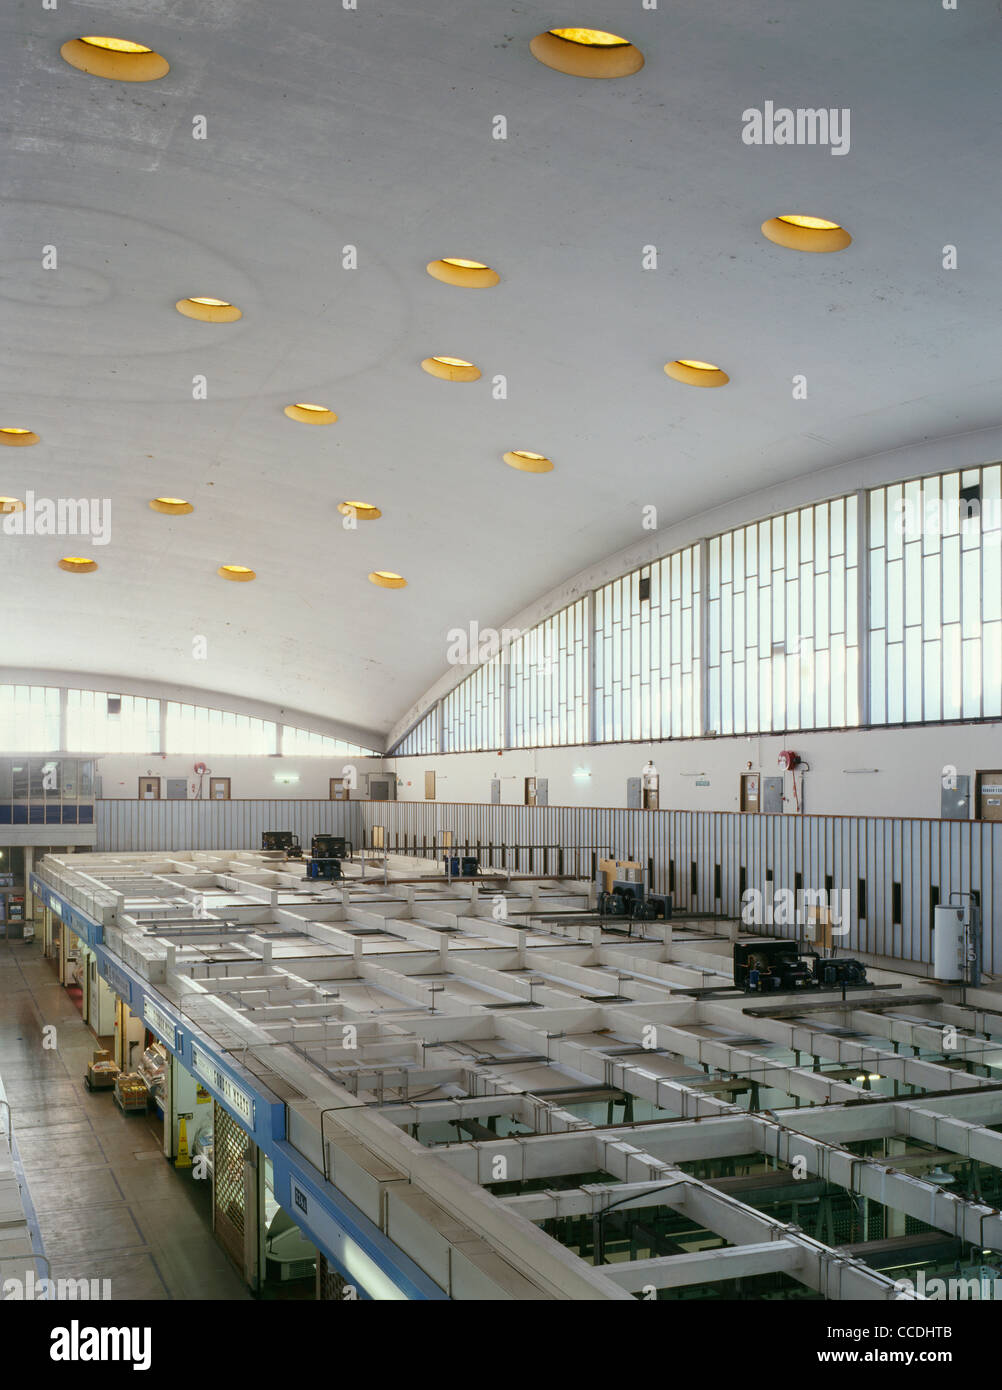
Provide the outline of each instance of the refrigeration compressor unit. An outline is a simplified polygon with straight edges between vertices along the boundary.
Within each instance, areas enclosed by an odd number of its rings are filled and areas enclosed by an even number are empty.
[[[476,876],[479,872],[479,859],[474,856],[449,856],[447,864],[448,875],[453,878],[467,878]]]
[[[262,832],[261,851],[266,852],[284,852],[287,858],[298,859],[303,857],[303,852],[298,836],[294,832],[286,830]]]
[[[735,986],[747,992],[762,993],[776,991],[790,992],[814,989],[834,989],[846,986],[862,986],[868,983],[865,965],[853,957],[823,957],[813,952],[805,952],[795,941],[777,940],[738,944],[733,947],[733,976]]]
[[[617,879],[612,881],[611,890],[599,892],[597,904],[601,916],[622,917],[637,921],[668,920],[672,915],[672,895],[647,892],[643,882]]]
[[[312,880],[337,881],[341,879],[342,860],[352,857],[353,845],[342,836],[320,833],[312,836],[310,855],[306,863],[306,878]]]

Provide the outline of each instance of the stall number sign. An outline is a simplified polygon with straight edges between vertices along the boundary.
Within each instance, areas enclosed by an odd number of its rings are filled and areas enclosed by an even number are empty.
[[[167,1015],[147,996],[144,1000],[143,1014],[144,1019],[154,1031],[161,1035],[174,1051],[177,1047],[177,1031]]]
[[[254,1122],[254,1101],[215,1065],[213,1061],[193,1045],[192,1050],[192,1062],[193,1070],[225,1099],[228,1104],[253,1128]]]

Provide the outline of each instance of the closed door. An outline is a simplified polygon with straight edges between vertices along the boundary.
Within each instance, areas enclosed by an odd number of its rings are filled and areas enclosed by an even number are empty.
[[[535,806],[537,803],[537,799],[536,777],[526,777],[524,791],[524,804],[528,806]]]
[[[434,771],[426,771],[424,775],[425,785],[425,799],[434,801],[436,797],[436,775]]]
[[[349,795],[348,788],[343,778],[339,777],[330,779],[330,799],[335,800],[345,800],[349,799]]]
[[[146,800],[160,799],[160,779],[157,777],[139,777],[139,799]]]
[[[760,786],[759,774],[747,773],[741,776],[740,809],[744,812],[760,812],[759,794]]]
[[[211,777],[209,787],[209,797],[213,800],[226,800],[230,799],[230,779],[222,777]]]
[[[1002,771],[978,771],[976,778],[976,793],[978,818],[985,821],[1002,821]]]

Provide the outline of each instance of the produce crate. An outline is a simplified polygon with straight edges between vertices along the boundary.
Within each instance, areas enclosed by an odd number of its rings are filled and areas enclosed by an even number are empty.
[[[114,1089],[116,1103],[126,1113],[145,1113],[148,1106],[149,1092],[141,1077],[136,1073],[120,1073],[115,1080]]]

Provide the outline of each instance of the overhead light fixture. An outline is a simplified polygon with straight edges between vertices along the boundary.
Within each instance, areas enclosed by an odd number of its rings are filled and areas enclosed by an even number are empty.
[[[176,309],[184,316],[205,322],[224,323],[233,322],[242,318],[242,311],[236,306],[228,301],[209,297],[199,296],[182,299],[176,302]]]
[[[91,35],[69,40],[61,46],[60,54],[67,63],[78,70],[107,79],[128,82],[145,82],[160,79],[169,72],[170,66],[167,60],[147,46],[117,37]]]
[[[644,66],[644,55],[626,38],[601,30],[578,27],[550,29],[530,40],[530,51],[536,59],[551,69],[570,75],[589,78],[606,79],[618,78],[634,74]]]
[[[693,359],[677,359],[664,365],[664,372],[670,377],[682,383],[700,387],[718,387],[727,384],[730,379],[727,373],[715,364]]]
[[[284,415],[298,422],[315,425],[323,425],[335,423],[338,418],[337,414],[325,406],[306,402],[298,402],[284,407]]]
[[[250,582],[256,578],[256,572],[249,568],[237,565],[227,564],[219,566],[217,573],[225,579],[237,582]]]
[[[807,252],[823,253],[839,251],[849,246],[852,240],[850,234],[838,223],[817,217],[799,214],[785,214],[766,220],[761,227],[763,235],[774,243],[787,248]]]
[[[0,427],[0,443],[9,446],[22,447],[37,444],[39,440],[39,436],[29,429],[18,427]]]
[[[367,502],[355,500],[347,500],[338,504],[338,511],[344,515],[353,515],[359,520],[372,520],[380,518],[382,514],[380,509],[373,504]]]
[[[554,470],[554,464],[548,457],[530,451],[517,450],[506,452],[503,456],[504,462],[517,470],[532,473],[545,473]]]
[[[79,574],[92,572],[98,570],[98,564],[89,557],[62,557],[58,563],[60,568],[67,572]]]
[[[381,571],[369,572],[368,580],[379,587],[394,589],[402,588],[407,585],[407,580],[395,572]]]
[[[480,370],[472,363],[463,359],[444,356],[436,356],[423,359],[420,366],[427,373],[437,378],[452,382],[470,382],[478,380],[481,376]]]
[[[500,277],[497,272],[485,264],[477,261],[460,258],[447,257],[427,263],[427,272],[434,278],[445,283],[466,288],[482,288],[495,286],[499,283]]]
[[[4,496],[0,496],[0,513],[8,514],[25,510],[25,503],[19,499]]]
[[[938,1186],[945,1186],[953,1184],[956,1182],[955,1176],[946,1171],[938,1164],[934,1169],[925,1175],[925,1181]]]
[[[166,497],[150,499],[148,506],[158,512],[171,515],[179,515],[191,513],[194,509],[192,504],[182,499]]]

